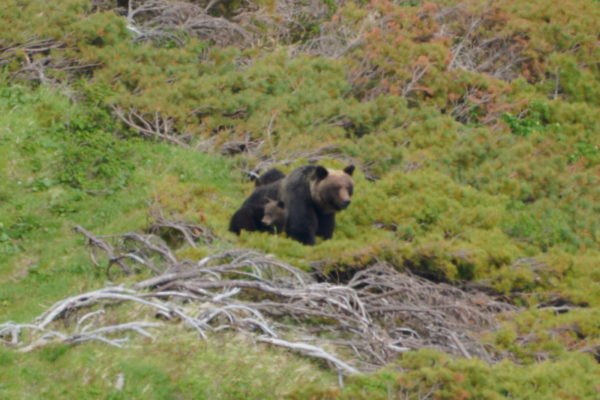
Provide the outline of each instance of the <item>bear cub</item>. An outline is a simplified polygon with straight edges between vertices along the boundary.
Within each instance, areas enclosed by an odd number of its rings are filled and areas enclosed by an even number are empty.
[[[268,199],[268,201],[264,207],[264,214],[262,219],[262,223],[266,226],[270,226],[274,227],[277,233],[283,232],[285,221],[285,207],[284,203],[280,200],[276,200]]]
[[[239,235],[242,230],[253,231],[274,232],[275,225],[267,225],[262,222],[264,215],[265,207],[270,199],[275,199],[279,198],[279,191],[284,175],[279,169],[270,169],[260,176],[255,182],[256,187],[252,194],[246,199],[242,205],[233,215],[230,221],[229,230]]]

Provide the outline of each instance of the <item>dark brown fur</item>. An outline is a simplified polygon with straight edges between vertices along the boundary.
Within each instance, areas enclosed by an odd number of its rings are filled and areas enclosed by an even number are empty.
[[[257,187],[249,197],[244,202],[241,206],[233,215],[230,221],[229,230],[239,235],[241,230],[254,231],[261,231],[272,232],[274,227],[263,224],[262,219],[263,219],[265,206],[270,198],[278,198],[282,179],[269,184]]]
[[[264,207],[264,214],[262,219],[262,223],[267,226],[272,226],[276,228],[276,232],[282,232],[284,228],[285,218],[285,204],[281,201],[269,199],[267,203]]]
[[[280,191],[280,199],[285,203],[286,213],[285,230],[288,236],[304,244],[314,245],[317,236],[327,239],[332,237],[335,226],[335,213],[341,211],[349,206],[353,192],[353,182],[351,177],[355,167],[351,165],[341,170],[329,170],[321,166],[305,165],[294,170],[282,181]]]
[[[268,170],[258,177],[255,181],[255,187],[263,186],[277,181],[285,178],[285,174],[280,170],[276,168],[273,168]]]

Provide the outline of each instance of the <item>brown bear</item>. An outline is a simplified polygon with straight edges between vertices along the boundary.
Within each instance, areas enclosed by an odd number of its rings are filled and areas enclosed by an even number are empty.
[[[266,226],[270,226],[274,227],[277,233],[282,232],[284,228],[285,218],[285,206],[283,202],[279,200],[268,199],[268,201],[264,207],[264,214],[261,222]]]
[[[278,198],[285,204],[286,215],[285,220],[285,231],[288,236],[304,244],[314,245],[316,236],[328,239],[332,237],[335,226],[335,214],[349,206],[353,192],[353,186],[352,175],[355,168],[352,164],[341,170],[335,170],[316,165],[305,165],[294,170],[282,180]]]
[[[271,225],[267,225],[262,222],[264,214],[265,206],[268,202],[268,199],[278,199],[280,186],[285,175],[278,169],[271,169],[260,176],[256,182],[256,187],[252,194],[246,199],[242,205],[233,215],[230,221],[229,230],[239,235],[241,230],[273,232],[275,227]]]

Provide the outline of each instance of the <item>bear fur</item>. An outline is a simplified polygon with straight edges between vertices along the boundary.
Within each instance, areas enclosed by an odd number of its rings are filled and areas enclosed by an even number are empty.
[[[230,221],[229,230],[239,235],[242,230],[272,232],[274,227],[263,224],[262,220],[264,216],[264,210],[269,198],[278,198],[279,189],[282,181],[280,180],[269,184],[257,187],[250,196],[246,199],[242,205],[233,215]]]
[[[282,232],[284,228],[285,220],[285,204],[280,200],[276,200],[268,199],[268,201],[264,207],[264,214],[261,222],[266,226],[273,226],[277,233]]]
[[[278,199],[280,186],[285,175],[279,169],[271,169],[262,174],[256,181],[256,187],[252,194],[246,199],[242,205],[233,215],[230,221],[229,230],[239,235],[242,230],[255,231],[274,232],[275,226],[271,225],[267,225],[262,222],[264,214],[265,207],[269,199]]]
[[[261,175],[255,179],[255,187],[263,186],[277,181],[284,178],[285,174],[280,170],[276,168],[272,168]]]
[[[353,192],[353,185],[352,176],[355,168],[352,164],[341,170],[335,170],[316,165],[305,165],[294,170],[282,180],[278,199],[284,202],[286,211],[285,224],[285,231],[288,236],[306,245],[314,245],[317,236],[327,239],[332,237],[335,227],[335,214],[349,206]]]

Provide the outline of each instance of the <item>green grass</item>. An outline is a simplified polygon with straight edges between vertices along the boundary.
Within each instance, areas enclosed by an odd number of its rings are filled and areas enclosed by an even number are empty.
[[[71,230],[78,224],[96,234],[111,234],[144,229],[151,220],[150,210],[160,196],[161,184],[178,186],[182,196],[174,199],[175,209],[169,211],[176,213],[185,196],[193,200],[194,192],[211,191],[233,196],[238,189],[230,163],[221,158],[188,151],[175,147],[132,138],[104,143],[97,144],[89,153],[102,149],[107,152],[117,151],[118,145],[127,148],[116,161],[108,159],[109,171],[104,182],[109,190],[104,192],[100,186],[92,188],[62,177],[66,163],[84,177],[89,173],[96,182],[104,180],[94,178],[93,166],[83,161],[78,163],[64,156],[71,150],[68,135],[74,136],[73,121],[86,116],[86,111],[55,91],[42,88],[32,91],[24,88],[4,86],[0,99],[0,157],[3,161],[0,170],[3,183],[0,210],[0,315],[2,320],[11,319],[26,320],[36,315],[45,307],[63,296],[103,285],[106,279],[103,266],[98,269],[91,264],[82,237]],[[211,200],[204,198],[202,204],[186,205],[187,217],[198,223],[201,215],[207,215],[205,223],[210,227],[220,229],[224,226],[223,217],[217,218],[209,212],[218,202],[215,197]],[[127,169],[125,182],[111,187],[115,175],[124,174],[123,169]],[[96,132],[100,136],[113,136],[112,132]],[[81,152],[94,145],[80,145]],[[84,159],[91,154],[85,153],[80,157]]]
[[[517,365],[507,360],[492,366],[476,359],[451,360],[447,356],[426,350],[407,355],[397,366],[407,372],[399,375],[392,368],[382,370],[371,376],[361,376],[350,381],[345,393],[340,397],[346,399],[384,399],[397,398],[418,400],[426,397],[428,393],[435,392],[435,398],[447,400],[477,398],[494,400],[509,399],[545,400],[562,399],[593,399],[597,397],[598,389],[596,384],[600,369],[594,361],[586,357],[574,354],[557,361],[525,365]]]
[[[66,398],[107,399],[252,399],[309,398],[335,388],[337,380],[335,374],[321,370],[317,366],[286,352],[256,344],[249,340],[231,335],[226,335],[206,341],[201,340],[191,332],[176,328],[160,330],[166,337],[157,341],[145,340],[135,340],[125,349],[117,349],[101,344],[88,343],[74,347],[58,345],[52,345],[31,353],[20,354],[4,348],[0,348],[0,399],[62,399]],[[122,389],[118,390],[116,385],[120,375],[123,380]]]

